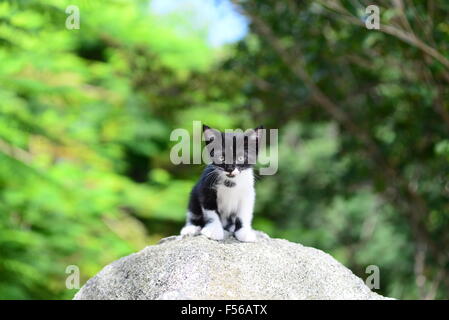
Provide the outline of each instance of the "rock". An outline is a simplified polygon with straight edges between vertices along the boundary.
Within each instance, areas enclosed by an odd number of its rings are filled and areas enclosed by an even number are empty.
[[[203,236],[187,237],[175,236],[163,239],[157,245],[149,246],[139,252],[120,259],[107,266],[85,284],[73,299],[292,299],[386,299],[372,291],[348,269],[327,254],[319,250],[280,239],[272,239],[258,231],[258,241],[254,243],[241,243],[232,236],[228,236],[224,241],[212,241]]]

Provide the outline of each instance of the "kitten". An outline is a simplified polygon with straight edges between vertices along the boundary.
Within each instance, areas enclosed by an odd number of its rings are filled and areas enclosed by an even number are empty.
[[[239,241],[248,242],[256,242],[256,235],[251,226],[255,196],[253,167],[257,158],[259,142],[262,136],[263,127],[261,126],[253,130],[238,133],[224,133],[203,125],[203,131],[206,142],[206,148],[212,161],[205,169],[196,185],[192,189],[189,202],[186,225],[181,231],[181,235],[193,235],[202,234],[213,240],[222,240],[224,236],[224,229],[233,233]]]

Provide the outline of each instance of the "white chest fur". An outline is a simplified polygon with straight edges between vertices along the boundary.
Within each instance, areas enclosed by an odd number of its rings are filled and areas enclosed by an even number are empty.
[[[217,187],[217,207],[223,220],[233,214],[238,215],[242,208],[247,207],[247,203],[253,203],[255,197],[253,169],[248,169],[243,171],[237,176],[233,178],[229,178],[223,177],[223,182],[225,178],[236,185],[229,187],[221,183]]]

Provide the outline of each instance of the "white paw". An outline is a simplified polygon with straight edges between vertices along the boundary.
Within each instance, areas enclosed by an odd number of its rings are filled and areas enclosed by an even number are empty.
[[[235,232],[235,236],[239,241],[244,242],[255,242],[257,239],[256,233],[250,228],[242,228]]]
[[[180,233],[180,234],[184,236],[185,235],[190,235],[192,236],[197,235],[200,233],[201,227],[199,226],[191,225],[187,225],[183,227]]]
[[[206,225],[201,231],[201,235],[202,234],[211,239],[216,240],[223,240],[224,236],[224,231],[221,225],[217,224],[208,224],[210,225]]]

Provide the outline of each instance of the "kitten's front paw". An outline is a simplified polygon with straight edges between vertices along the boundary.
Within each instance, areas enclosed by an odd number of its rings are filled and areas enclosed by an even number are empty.
[[[191,225],[187,225],[183,227],[180,233],[182,236],[187,235],[189,235],[194,236],[199,234],[201,229],[201,227],[199,226]]]
[[[249,228],[242,228],[235,232],[235,236],[239,241],[244,242],[254,242],[258,239],[257,238],[256,234],[253,229]]]
[[[224,231],[221,225],[216,224],[218,225],[210,224],[212,225],[206,225],[201,231],[201,233],[210,239],[215,240],[223,240],[224,236]]]

